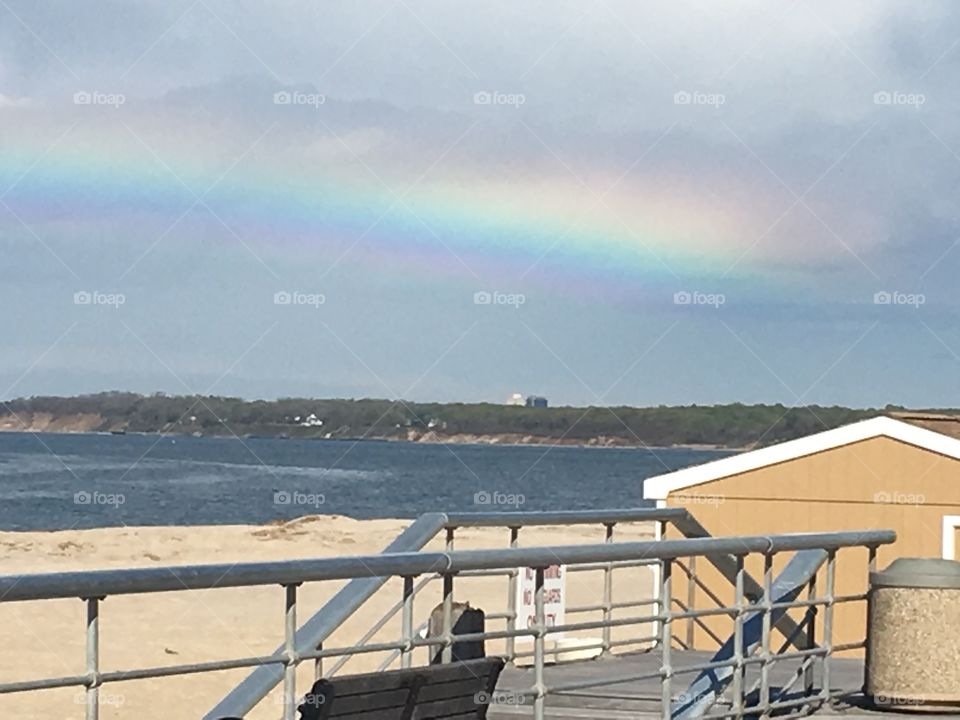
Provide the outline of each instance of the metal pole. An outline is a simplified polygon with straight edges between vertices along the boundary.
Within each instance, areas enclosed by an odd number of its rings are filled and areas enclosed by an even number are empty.
[[[544,672],[545,652],[545,637],[546,621],[544,609],[544,567],[536,567],[535,592],[534,600],[535,604],[534,669],[534,686],[536,694],[534,702],[534,720],[544,720],[545,686],[543,676]]]
[[[314,659],[314,681],[319,680],[323,678],[323,657],[319,657]],[[316,647],[316,651],[322,651],[323,647],[323,643],[319,643]],[[332,671],[335,672],[336,668]]]
[[[404,576],[403,581],[402,633],[402,639],[405,645],[401,652],[401,668],[410,668],[412,664],[413,618],[414,588],[414,578],[410,576]]]
[[[443,573],[443,641],[441,657],[442,663],[447,664],[452,663],[452,654],[453,644],[452,639],[453,617],[453,575],[450,573]]]
[[[665,612],[662,595],[664,566],[664,562],[662,559],[659,564],[655,567],[654,583],[657,589],[657,598],[655,604],[656,615],[661,615]],[[669,523],[665,520],[659,520],[657,523],[657,528],[655,536],[656,541],[661,542],[666,539]],[[660,644],[663,630],[661,621],[657,619],[653,635],[657,638],[654,647]]]
[[[517,597],[520,568],[513,568],[510,573],[508,583],[508,587],[507,610],[508,614],[507,623],[507,630],[511,632],[515,631],[517,627]],[[506,639],[506,658],[508,663],[513,663],[515,658],[515,638],[511,636]],[[515,549],[518,545],[519,527],[514,526],[510,528],[510,547]]]
[[[660,596],[661,613],[664,617],[661,623],[661,635],[660,639],[662,664],[661,669],[661,716],[663,720],[670,720],[672,709],[672,691],[671,687],[672,673],[671,659],[672,629],[671,577],[672,567],[672,562],[668,559],[662,562]]]
[[[688,579],[687,606],[688,610],[692,611],[696,609],[696,593],[697,587],[696,560],[696,556],[691,556],[688,560]],[[691,617],[687,619],[686,628],[686,644],[688,649],[694,649],[694,640],[695,618]]]
[[[772,580],[773,554],[769,552],[764,552],[764,562],[763,583],[764,593],[762,603],[761,662],[761,683],[759,699],[761,720],[766,720],[769,716],[770,692],[769,674],[771,663],[770,641],[772,613]]]
[[[295,720],[296,704],[296,659],[295,636],[297,628],[296,610],[297,600],[297,584],[285,585],[285,647],[284,670],[284,711],[283,716],[284,720]]]
[[[98,720],[99,697],[98,693],[100,684],[99,669],[99,597],[86,598],[87,609],[86,654],[86,668],[89,679],[86,692],[86,720]]]
[[[735,595],[734,604],[736,608],[736,613],[734,617],[734,665],[732,669],[732,711],[735,717],[741,717],[743,710],[744,669],[743,638],[743,630],[745,610],[744,581],[745,572],[743,555],[736,555]]]
[[[807,648],[812,649],[816,647],[816,618],[818,610],[817,605],[810,605],[807,609]],[[805,663],[804,680],[804,687],[805,695],[810,698],[814,693],[814,673],[816,657],[812,656],[808,656],[802,661]],[[817,600],[817,575],[816,573],[811,576],[808,586],[807,599],[813,601]]]
[[[823,642],[824,650],[822,672],[823,698],[826,702],[830,696],[831,675],[830,671],[832,651],[832,633],[834,609],[836,562],[836,551],[829,551],[827,560],[824,621],[823,628]],[[875,554],[875,548],[871,548],[871,555]],[[875,558],[871,557],[871,564],[875,564]]]
[[[603,616],[604,626],[602,629],[602,645],[601,656],[606,656],[610,653],[611,645],[611,629],[610,622],[612,618],[612,601],[613,588],[612,584],[613,572],[613,567],[611,563],[607,563],[604,570],[603,609]],[[609,544],[613,542],[614,524],[610,523],[605,525],[605,543]]]
[[[443,628],[444,642],[441,659],[443,664],[452,663],[452,634],[453,622],[452,618],[453,608],[453,576],[446,573],[443,577]],[[454,551],[454,541],[456,527],[447,527],[445,548],[448,553]]]

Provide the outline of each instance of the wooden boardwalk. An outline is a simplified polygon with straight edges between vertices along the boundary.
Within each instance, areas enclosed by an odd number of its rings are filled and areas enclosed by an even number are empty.
[[[661,686],[658,677],[646,680],[635,680],[594,688],[547,696],[545,717],[558,720],[574,720],[659,718]],[[596,679],[607,679],[658,672],[661,660],[659,652],[647,652],[545,667],[544,675],[547,686]],[[863,662],[856,659],[833,658],[831,662],[831,684],[834,688],[850,690],[850,696],[818,710],[815,714],[841,716],[847,720],[892,718],[916,720],[917,713],[902,713],[872,709],[866,705],[859,693],[863,677]],[[522,704],[510,704],[511,700],[533,684],[533,669],[508,667],[504,671],[498,684],[499,698],[505,701],[491,706],[487,717],[493,720],[512,720],[532,716],[532,698],[525,697]],[[672,694],[675,699],[684,692],[695,677],[695,673],[680,674],[683,667],[709,661],[710,653],[674,650],[671,660],[677,674],[673,678]],[[792,680],[798,668],[798,661],[781,661],[770,669],[771,688],[781,688]],[[745,688],[750,688],[759,677],[758,667],[752,666],[747,673]],[[960,720],[960,711],[956,714],[937,714],[938,718]],[[802,689],[802,679],[793,687],[790,697]],[[815,672],[815,687],[819,687],[819,672]],[[719,705],[711,711],[716,712],[727,705]]]

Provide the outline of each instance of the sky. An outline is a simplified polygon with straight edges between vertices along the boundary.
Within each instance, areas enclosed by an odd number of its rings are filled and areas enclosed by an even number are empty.
[[[435,0],[361,0],[355,3],[261,2],[209,0],[0,1],[0,382],[0,398],[119,390],[242,396],[384,397],[428,401],[502,402],[513,392],[546,396],[553,405],[642,405],[744,402],[870,406],[957,407],[960,369],[958,182],[960,178],[960,13],[951,2],[633,2],[629,0],[465,3]]]

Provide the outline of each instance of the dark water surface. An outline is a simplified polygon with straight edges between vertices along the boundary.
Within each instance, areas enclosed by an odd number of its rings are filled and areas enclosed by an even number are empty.
[[[337,514],[360,518],[410,518],[429,511],[560,510],[634,507],[640,505],[643,478],[731,454],[726,452],[680,449],[606,449],[534,446],[431,445],[407,443],[216,438],[58,434],[0,433],[0,530],[58,529],[132,525],[255,524],[309,514]]]

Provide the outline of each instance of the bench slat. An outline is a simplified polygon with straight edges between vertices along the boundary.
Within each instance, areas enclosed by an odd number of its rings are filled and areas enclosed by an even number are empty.
[[[492,692],[503,666],[503,660],[498,657],[393,671],[323,679],[316,682],[300,708],[301,720],[442,720],[449,718],[486,718],[487,706],[476,703],[476,694]]]

